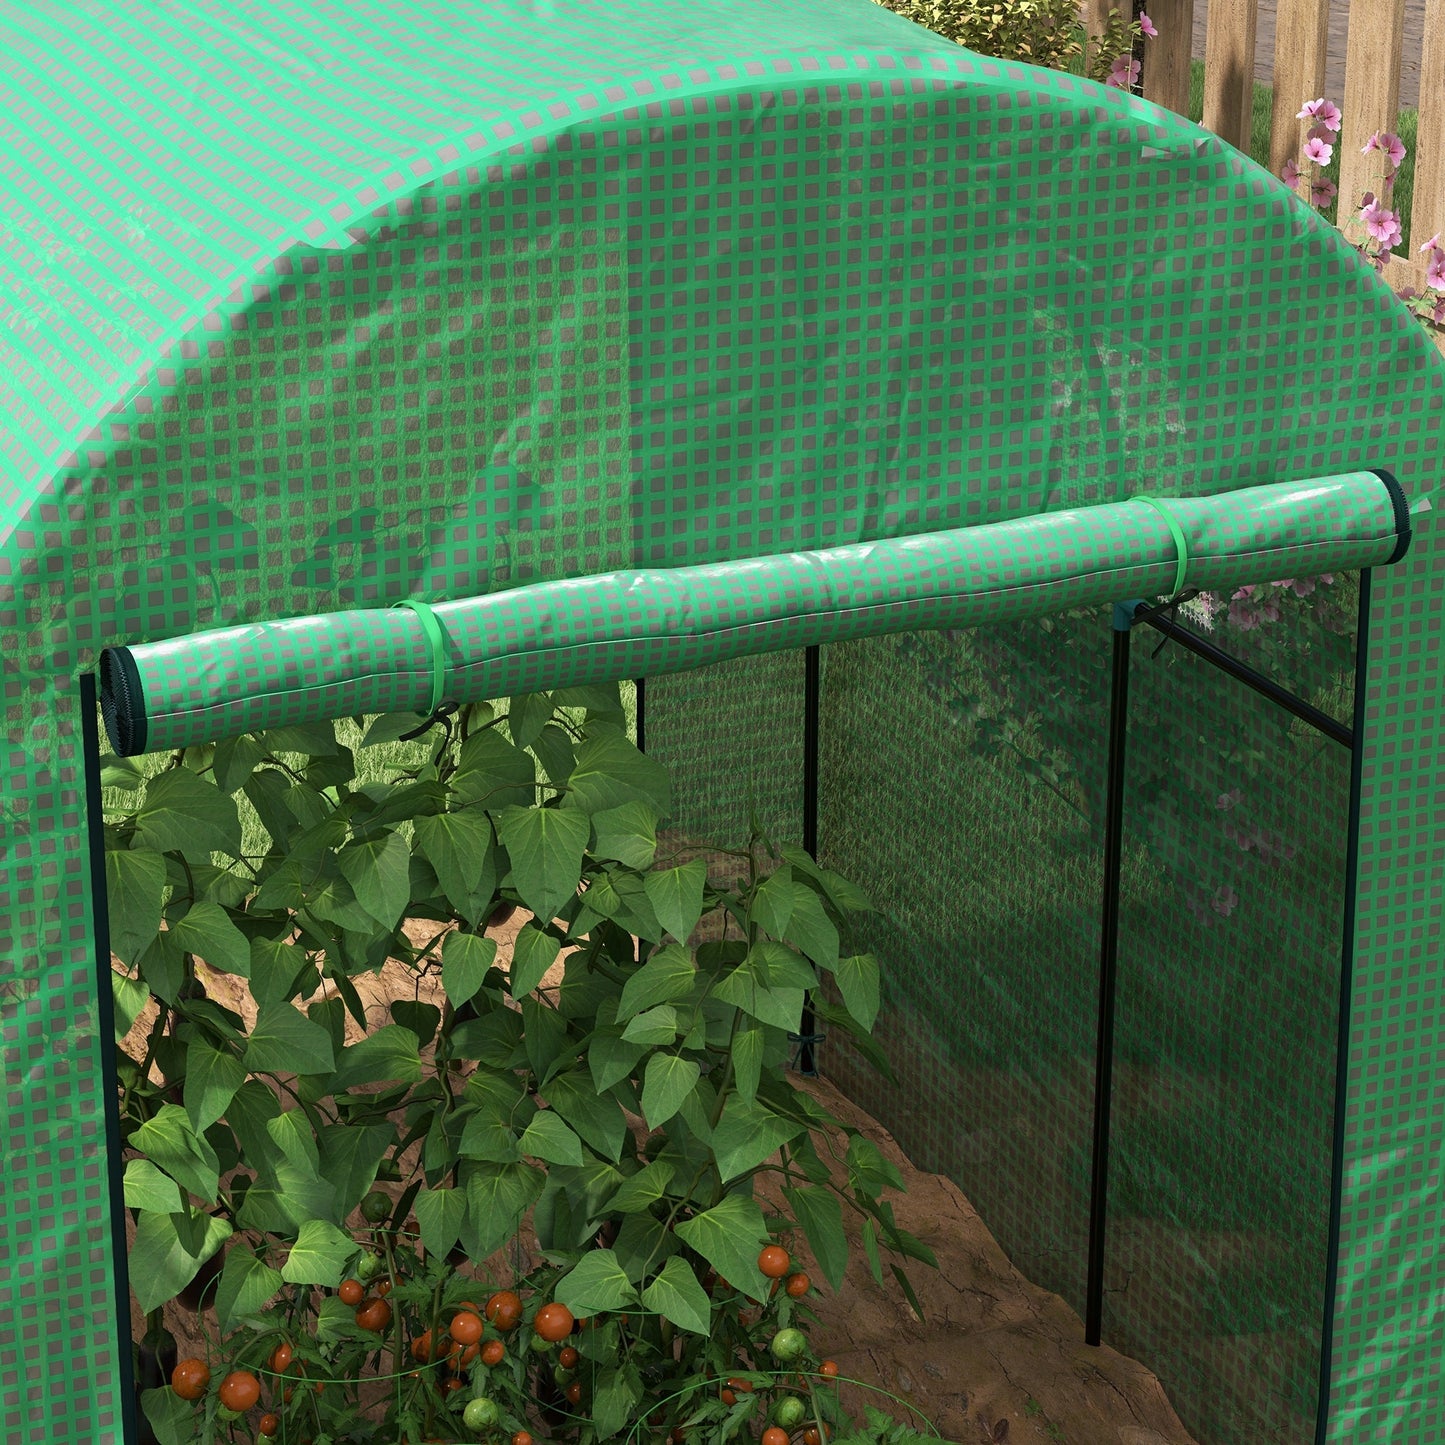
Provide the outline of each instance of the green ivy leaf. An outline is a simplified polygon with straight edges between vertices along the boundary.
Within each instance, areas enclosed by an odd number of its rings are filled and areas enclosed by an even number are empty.
[[[647,1051],[646,1046],[622,1039],[615,1030],[600,1030],[592,1035],[587,1052],[588,1066],[596,1093],[602,1094],[625,1078],[630,1077],[636,1064]]]
[[[338,1211],[344,1216],[352,1210],[372,1187],[382,1160],[397,1138],[396,1128],[388,1123],[377,1123],[364,1126],[353,1122],[322,1127],[317,1136],[320,1149],[319,1171],[335,1188]]]
[[[451,1250],[460,1236],[467,1212],[466,1195],[460,1190],[444,1188],[420,1190],[413,1204],[423,1245],[429,1254],[437,1258],[444,1258]]]
[[[455,1007],[473,998],[480,988],[496,957],[497,945],[494,939],[470,933],[455,931],[447,935],[442,948],[442,974],[443,988],[450,1003]]]
[[[624,1181],[608,1204],[609,1210],[625,1214],[645,1211],[664,1197],[676,1173],[676,1166],[665,1158],[653,1161]]]
[[[644,1307],[659,1313],[683,1329],[706,1336],[711,1334],[711,1305],[707,1294],[698,1280],[691,1266],[678,1255],[667,1261],[659,1275],[642,1291],[641,1300]]]
[[[643,1397],[643,1385],[640,1369],[631,1362],[624,1365],[598,1371],[593,1382],[591,1417],[596,1439],[600,1441],[614,1437],[635,1417],[637,1408]]]
[[[447,899],[471,927],[477,925],[484,910],[490,910],[496,889],[497,875],[495,840],[491,823],[485,813],[473,809],[457,812],[445,812],[415,819],[416,849],[433,868]]]
[[[843,1223],[841,1202],[829,1187],[812,1185],[799,1188],[785,1188],[784,1193],[824,1276],[835,1291],[841,1287],[848,1259],[848,1245]]]
[[[614,1251],[610,1248],[589,1251],[554,1287],[553,1297],[565,1305],[577,1316],[588,1316],[624,1308],[637,1303],[636,1292],[620,1264]]]
[[[644,1012],[630,1020],[623,1032],[623,1039],[650,1047],[672,1044],[676,1039],[678,1032],[678,1011],[671,1005],[660,1005]]]
[[[522,1153],[553,1164],[579,1166],[584,1162],[581,1140],[553,1110],[539,1110],[517,1141]]]
[[[223,792],[233,794],[243,787],[265,755],[265,751],[251,735],[240,735],[217,744],[213,760],[213,778]]]
[[[662,927],[680,943],[686,943],[700,919],[703,905],[703,892],[707,879],[706,864],[700,859],[695,859],[678,867],[658,870],[648,873],[645,879],[645,889]]]
[[[842,999],[849,1012],[865,1030],[872,1030],[880,1008],[880,971],[876,958],[871,954],[862,954],[839,960],[834,971]]]
[[[514,745],[519,748],[526,748],[531,746],[553,715],[554,707],[549,694],[542,692],[514,696],[510,699],[507,725]]]
[[[517,934],[514,944],[510,978],[511,996],[518,1001],[531,993],[556,961],[560,952],[560,943],[540,925],[534,921],[524,924]]]
[[[735,1095],[728,1099],[712,1137],[712,1147],[723,1184],[749,1172],[769,1158],[781,1145],[802,1132],[805,1126],[799,1121],[784,1118],[755,1100],[750,1103]]]
[[[642,870],[650,869],[655,858],[657,845],[656,830],[660,815],[651,805],[634,800],[609,809],[597,811],[592,816],[593,840],[590,849],[594,857],[619,861],[630,867]]]
[[[460,746],[457,757],[457,770],[448,783],[452,792],[461,803],[483,802],[486,811],[493,812],[508,805],[527,806],[533,801],[536,773],[534,759],[502,736],[496,728],[487,728],[469,736]]]
[[[734,1071],[734,1082],[739,1097],[746,1103],[752,1103],[757,1094],[766,1046],[767,1037],[765,1028],[757,1023],[749,1023],[738,1028],[733,1035],[732,1055]]]
[[[249,1037],[243,1062],[248,1073],[316,1074],[329,1072],[336,1066],[331,1034],[287,1002],[277,1002],[261,1010]]]
[[[618,1162],[627,1133],[626,1121],[620,1105],[611,1094],[600,1096],[592,1089],[589,1076],[576,1068],[549,1080],[546,1097],[551,1106],[593,1150],[614,1164]]]
[[[300,992],[303,973],[315,978],[316,970],[303,949],[295,944],[268,937],[252,938],[250,946],[250,991],[258,1009],[264,1009],[270,1004],[290,1001]]]
[[[632,801],[650,804],[663,818],[671,813],[671,781],[667,770],[661,763],[643,754],[621,729],[604,723],[588,721],[586,737],[576,750],[576,764],[568,781],[568,791],[563,800],[563,808],[592,813],[613,809]]]
[[[167,1214],[181,1212],[185,1207],[179,1185],[148,1159],[138,1158],[128,1161],[123,1178],[123,1197],[126,1207]]]
[[[281,1277],[286,1283],[334,1288],[340,1284],[343,1269],[357,1252],[356,1241],[340,1229],[324,1220],[312,1218],[304,1222],[281,1270]]]
[[[578,889],[585,849],[591,832],[585,815],[554,808],[507,807],[497,817],[498,832],[511,861],[513,882],[524,904],[543,922],[550,921]]]
[[[131,1285],[141,1309],[147,1313],[172,1299],[195,1275],[200,1263],[216,1253],[232,1233],[232,1226],[219,1218],[204,1216],[206,1222],[195,1253],[186,1248],[176,1222],[185,1216],[142,1211],[137,1222],[136,1233],[128,1258]]]
[[[413,1083],[421,1082],[422,1070],[417,1035],[398,1024],[389,1024],[377,1029],[354,1044],[343,1048],[329,1087],[334,1094],[357,1085],[395,1081]]]
[[[850,1188],[874,1199],[889,1189],[903,1190],[902,1176],[895,1165],[884,1157],[875,1144],[861,1135],[855,1134],[850,1139],[846,1157]]]
[[[754,922],[775,938],[782,938],[793,913],[795,894],[809,891],[794,884],[790,868],[782,867],[777,870],[760,885],[754,896],[750,912]]]
[[[235,799],[186,768],[169,768],[153,776],[147,784],[144,801],[136,813],[136,841],[143,847],[161,853],[177,851],[184,855],[205,858],[217,851],[235,857],[241,853],[241,823]]]
[[[219,972],[249,977],[251,958],[250,942],[221,907],[214,903],[202,901],[192,905],[185,915],[171,924],[169,930],[176,944],[185,951],[196,955]]]
[[[111,949],[125,962],[131,963],[158,935],[166,878],[166,862],[161,853],[138,849],[128,851],[112,849],[105,852],[104,859]]]
[[[622,1022],[653,1006],[684,997],[692,991],[697,979],[696,970],[691,955],[682,944],[672,943],[660,949],[627,979],[618,1005],[617,1020]]]
[[[196,1405],[178,1395],[168,1386],[144,1391],[141,1397],[142,1408],[159,1445],[188,1445],[195,1439],[196,1421]]]
[[[266,1122],[266,1131],[282,1158],[308,1174],[319,1175],[320,1160],[319,1147],[310,1119],[304,1109],[296,1108],[280,1112]]]
[[[193,1126],[185,1110],[179,1106],[167,1103],[150,1119],[140,1126],[131,1137],[131,1143],[182,1186],[211,1204],[216,1200],[219,1174],[217,1157],[211,1146]]]
[[[641,1102],[643,1115],[650,1130],[659,1127],[675,1115],[696,1086],[700,1072],[697,1063],[671,1054],[659,1053],[650,1058],[645,1071]]]
[[[262,1310],[284,1283],[281,1273],[268,1265],[244,1248],[234,1247],[227,1254],[217,1286],[215,1304],[218,1327],[227,1332],[242,1318]]]
[[[570,1042],[567,1020],[553,1007],[535,996],[527,996],[520,1001],[524,1029],[523,1039],[529,1065],[540,1086],[544,1088],[553,1070],[575,1059],[577,1051],[575,1045]]]
[[[839,945],[837,929],[828,917],[818,896],[809,888],[797,887],[795,894],[791,916],[781,934],[784,940],[793,944],[822,968],[831,969],[837,964]]]
[[[246,1076],[238,1059],[229,1052],[215,1048],[202,1037],[191,1040],[186,1052],[186,1074],[183,1089],[184,1107],[196,1132],[202,1133],[223,1116]]]
[[[876,1227],[872,1219],[866,1219],[862,1225],[861,1236],[865,1254],[871,1274],[878,1285],[883,1286],[883,1274]]]
[[[754,1299],[767,1300],[769,1285],[757,1267],[757,1257],[769,1238],[761,1209],[756,1201],[740,1193],[733,1193],[709,1210],[677,1225],[675,1233],[733,1285]]]
[[[115,1014],[115,1038],[118,1043],[123,1040],[151,996],[151,991],[142,981],[130,979],[114,970],[111,975]]]
[[[750,952],[760,963],[759,976],[765,978],[768,986],[774,989],[796,989],[809,990],[817,987],[819,980],[815,968],[794,948],[772,940],[764,939],[756,943]]]
[[[399,832],[390,833],[347,845],[337,855],[337,863],[342,875],[350,884],[357,900],[370,916],[385,929],[396,927],[410,899],[409,874],[410,849]]]
[[[335,924],[342,929],[360,933],[369,933],[376,928],[371,916],[357,899],[350,883],[337,872],[334,876],[324,876],[305,894],[305,907],[315,919]]]
[[[769,986],[767,957],[755,948],[740,964],[722,977],[713,987],[712,997],[721,1002],[729,1003],[762,1022],[793,1032],[798,1032],[804,997],[802,989],[774,989]]]
[[[461,1241],[472,1259],[483,1260],[516,1234],[526,1211],[540,1194],[546,1182],[546,1173],[521,1162],[509,1164],[477,1163],[466,1184],[467,1206]]]

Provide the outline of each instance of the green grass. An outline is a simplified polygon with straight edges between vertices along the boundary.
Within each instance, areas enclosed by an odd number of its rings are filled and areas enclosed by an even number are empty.
[[[1393,196],[1394,208],[1402,219],[1403,239],[1395,254],[1403,257],[1410,254],[1411,230],[1410,226],[1418,119],[1418,111],[1413,108],[1400,108],[1396,131],[1406,148],[1406,156],[1396,177]],[[1271,88],[1256,82],[1253,87],[1249,155],[1261,166],[1268,169],[1273,100]],[[1190,95],[1188,117],[1196,123],[1203,123],[1204,63],[1195,59],[1191,65]],[[1337,184],[1339,177],[1339,154],[1336,146],[1336,155],[1325,172],[1326,178]],[[1357,204],[1358,198],[1344,198],[1352,206]],[[1337,221],[1337,215],[1331,211],[1329,219]],[[1300,104],[1314,97],[1300,97]]]

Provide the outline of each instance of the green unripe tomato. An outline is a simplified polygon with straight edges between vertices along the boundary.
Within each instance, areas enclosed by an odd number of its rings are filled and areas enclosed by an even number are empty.
[[[368,1222],[375,1224],[384,1223],[391,1215],[393,1204],[390,1196],[378,1189],[367,1194],[361,1203],[361,1213]]]
[[[356,1268],[356,1275],[358,1279],[365,1281],[373,1278],[384,1269],[384,1262],[380,1255],[369,1252],[364,1252],[360,1255]]]
[[[807,1416],[807,1406],[801,1398],[795,1395],[785,1395],[776,1402],[773,1411],[773,1418],[779,1426],[791,1432],[801,1426]]]
[[[481,1430],[497,1423],[500,1413],[495,1401],[485,1396],[478,1396],[469,1401],[463,1413],[464,1424],[470,1429]]]
[[[807,1350],[807,1340],[802,1331],[795,1328],[787,1328],[777,1332],[772,1339],[769,1348],[773,1358],[781,1362],[788,1362],[798,1358]]]

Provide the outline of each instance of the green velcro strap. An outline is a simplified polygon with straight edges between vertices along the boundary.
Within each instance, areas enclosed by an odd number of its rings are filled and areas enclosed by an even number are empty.
[[[392,604],[396,608],[406,608],[412,610],[420,620],[426,637],[432,664],[432,690],[430,704],[424,716],[434,717],[442,703],[446,669],[445,639],[441,625],[430,604],[408,599]]]
[[[1175,543],[1177,554],[1177,562],[1175,582],[1171,595],[1176,598],[1183,594],[1189,559],[1188,543],[1182,528],[1171,510],[1155,497],[1145,494],[1139,494],[1130,499],[1150,506],[1158,512],[1168,527]]]

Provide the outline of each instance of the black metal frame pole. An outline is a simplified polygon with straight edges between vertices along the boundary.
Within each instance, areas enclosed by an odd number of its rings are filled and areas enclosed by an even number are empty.
[[[645,752],[645,679],[640,677],[634,680],[635,694],[635,717],[636,745],[639,751]]]
[[[804,648],[803,814],[803,849],[817,860],[820,745],[821,662],[820,646]],[[800,1040],[797,1061],[798,1072],[810,1078],[817,1075],[815,1040],[815,1015],[806,996],[800,1023]]]
[[[1125,609],[1115,608],[1108,746],[1105,827],[1105,860],[1101,917],[1101,938],[1092,1168],[1087,1270],[1085,1336],[1087,1344],[1101,1344],[1109,1134],[1116,991],[1123,820],[1124,777],[1130,650],[1130,619]]]
[[[1134,622],[1144,622],[1335,741],[1347,747],[1353,747],[1353,730],[1273,682],[1197,633],[1162,615],[1158,608],[1141,608],[1134,613]]]
[[[1348,1104],[1351,1026],[1359,857],[1359,826],[1364,747],[1352,750],[1345,867],[1345,903],[1343,908],[1341,967],[1336,1046],[1336,1068],[1331,1166],[1330,1201],[1315,1445],[1325,1445],[1328,1439],[1341,1228],[1346,1110]],[[1364,737],[1368,701],[1371,570],[1363,569],[1360,574],[1353,717],[1355,736]]]
[[[120,1404],[122,1439],[128,1445],[139,1439],[139,1418],[130,1317],[131,1306],[121,1161],[122,1149],[117,1078],[117,1054],[105,866],[96,678],[91,673],[80,676],[81,731],[96,966],[94,979],[102,1077],[101,1082],[106,1143],[115,1293],[114,1323],[121,1375]]]

